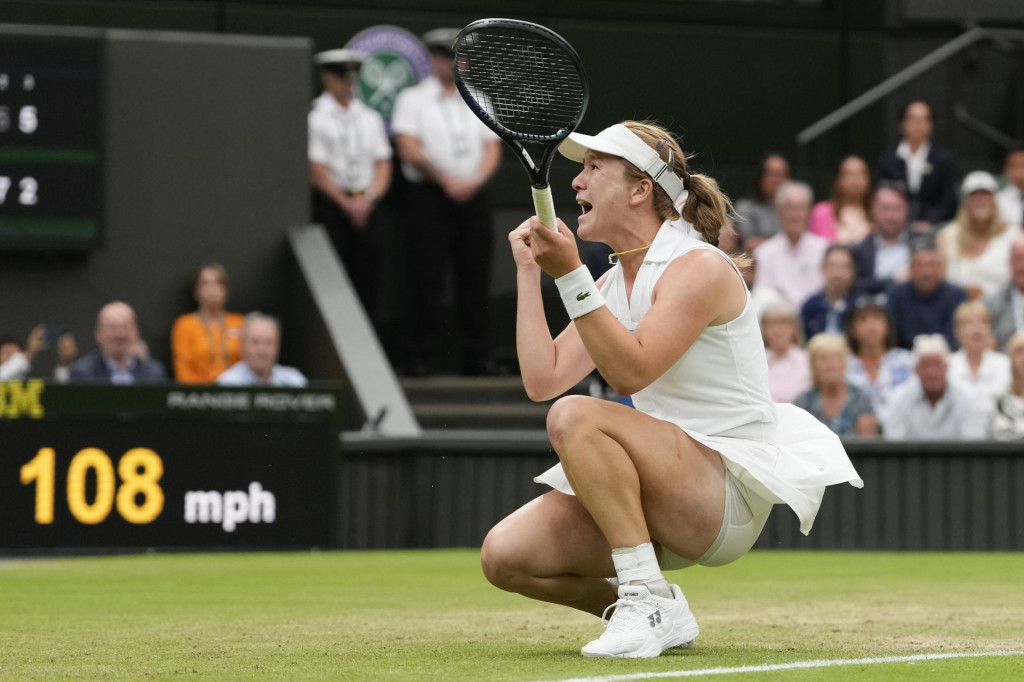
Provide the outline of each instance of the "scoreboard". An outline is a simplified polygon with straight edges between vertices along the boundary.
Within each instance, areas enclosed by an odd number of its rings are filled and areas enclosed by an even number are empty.
[[[45,248],[85,248],[96,244],[101,236],[102,214],[102,165],[100,123],[102,38],[98,37],[3,33],[0,37],[0,249]]]
[[[343,401],[339,390],[329,387],[299,389],[157,385],[54,385],[37,380],[0,382],[0,556],[58,550],[248,548],[284,549],[334,546],[335,482]]]

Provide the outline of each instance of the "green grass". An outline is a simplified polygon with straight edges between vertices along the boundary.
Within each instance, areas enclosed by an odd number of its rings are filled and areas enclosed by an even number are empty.
[[[755,552],[732,566],[669,573],[684,589],[703,630],[696,647],[644,661],[583,660],[578,648],[601,631],[599,622],[591,616],[504,593],[488,585],[480,573],[476,551],[157,555],[0,561],[0,680],[140,679],[541,680],[833,659],[944,652],[976,652],[1024,649],[1024,554]],[[724,675],[715,680],[1024,680],[1024,656],[1017,656]]]

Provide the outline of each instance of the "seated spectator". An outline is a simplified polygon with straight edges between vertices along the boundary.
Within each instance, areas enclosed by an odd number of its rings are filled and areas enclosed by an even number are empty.
[[[8,338],[0,342],[0,381],[15,380],[23,380],[29,377],[36,356],[47,349],[50,343],[47,337],[50,335],[45,325],[37,325],[30,333],[24,349],[12,339]],[[73,334],[63,331],[55,340],[57,353],[53,379],[59,383],[67,382],[70,375],[70,367],[77,355],[77,347]]]
[[[902,182],[907,188],[911,223],[915,224],[914,231],[928,232],[935,226],[943,225],[953,218],[957,207],[956,178],[952,154],[947,150],[932,143],[932,113],[929,105],[921,101],[914,101],[905,105],[898,114],[901,140],[896,149],[883,154],[879,162],[876,175],[879,181],[890,180]]]
[[[862,299],[856,303],[848,321],[847,339],[853,355],[848,359],[847,378],[849,382],[867,389],[871,396],[876,415],[882,414],[893,391],[913,375],[914,355],[908,350],[896,346],[896,335],[887,310],[884,306],[870,299]]]
[[[863,241],[868,235],[871,229],[869,218],[869,208],[871,196],[871,179],[868,164],[859,156],[849,156],[841,161],[832,188],[830,198],[815,205],[812,210],[809,225],[809,231],[822,237],[832,243],[852,245]]]
[[[773,402],[791,403],[805,390],[811,385],[808,357],[802,345],[797,317],[789,303],[781,301],[767,307],[761,319],[762,334],[765,340],[769,375],[769,389]]]
[[[1024,225],[1024,147],[1009,150],[1004,161],[1004,174],[1008,184],[996,194],[997,204],[1004,221],[1010,225]]]
[[[918,336],[914,341],[915,375],[894,392],[885,411],[881,416],[884,436],[887,440],[921,440],[954,441],[984,439],[987,431],[988,410],[984,399],[977,396],[967,388],[947,379],[949,348],[944,338],[938,333]]]
[[[838,334],[824,333],[816,336],[809,341],[807,348],[810,364],[813,386],[799,395],[795,403],[827,426],[838,435],[874,436],[878,434],[878,423],[869,393],[861,387],[848,383],[846,379],[847,359],[849,352],[844,336]]]
[[[192,293],[198,305],[197,311],[180,316],[174,323],[171,334],[171,350],[175,376],[178,382],[190,384],[210,384],[227,368],[241,359],[241,333],[244,322],[244,315],[225,311],[229,290],[229,280],[225,269],[220,263],[208,262],[198,268],[192,281]]]
[[[1013,334],[1006,347],[1006,354],[1010,359],[1012,381],[1009,389],[995,399],[990,426],[991,437],[998,441],[1024,441],[1024,330]]]
[[[804,335],[808,340],[820,333],[843,334],[845,329],[847,320],[853,305],[852,288],[854,276],[853,256],[846,246],[832,243],[826,251],[822,268],[825,282],[823,290],[807,299],[801,308]]]
[[[167,376],[163,365],[158,361],[137,355],[139,334],[135,312],[128,304],[118,301],[104,305],[99,311],[95,333],[98,349],[82,357],[70,367],[70,381],[99,381],[122,385],[164,380]]]
[[[797,311],[804,302],[823,287],[824,283],[821,267],[828,242],[819,236],[807,233],[808,218],[813,196],[811,188],[805,183],[797,181],[789,181],[782,184],[777,192],[775,201],[782,225],[782,231],[764,242],[753,251],[759,263],[756,276],[756,286],[775,289]]]
[[[962,202],[955,220],[938,232],[937,243],[947,262],[947,280],[966,289],[970,298],[975,299],[982,295],[991,296],[1006,285],[1011,279],[1008,258],[1012,243],[1022,233],[1019,226],[1008,226],[997,210],[995,199],[997,184],[994,177],[984,171],[976,171],[967,175],[962,184],[961,192]]]
[[[45,325],[37,325],[29,334],[27,341],[24,347],[9,337],[3,339],[0,343],[0,381],[17,380],[23,380],[28,377],[35,356],[45,349]]]
[[[910,250],[909,245],[909,233],[907,221],[908,209],[906,198],[898,187],[891,183],[879,185],[871,200],[871,217],[873,224],[873,232],[853,248],[856,266],[855,291],[859,294],[874,296],[884,292],[892,284],[905,282],[909,277]]]
[[[216,380],[217,385],[251,386],[303,387],[307,385],[307,379],[298,369],[277,364],[280,347],[280,326],[276,318],[254,311],[245,317],[242,336],[242,359],[223,372]]]
[[[993,295],[985,299],[986,306],[991,313],[993,330],[998,348],[1004,347],[1015,332],[1024,330],[1024,235],[1015,239],[1010,248],[1009,259],[1011,278],[1007,285]]]
[[[950,356],[949,365],[949,378],[961,384],[971,387],[977,395],[991,398],[1006,391],[1010,383],[1010,362],[1007,356],[992,349],[994,341],[989,311],[981,301],[969,301],[958,306],[954,313],[955,332],[961,348]]]
[[[944,275],[944,264],[941,254],[937,251],[934,241],[923,236],[913,240],[909,281],[892,287],[887,293],[887,305],[896,329],[897,343],[906,348],[911,348],[915,337],[924,334],[942,333],[951,349],[958,347],[953,328],[953,312],[959,304],[967,300],[966,290],[946,281]]]
[[[751,307],[757,319],[761,320],[768,307],[774,304],[784,301],[778,292],[770,288],[755,286],[756,273],[757,267],[757,258],[752,254],[747,254],[749,259],[749,265],[741,270],[745,282],[751,295]]]
[[[16,354],[22,352],[22,345],[11,336],[5,336],[0,339],[0,365],[4,364]]]
[[[734,206],[737,216],[735,227],[741,239],[740,248],[752,251],[767,239],[779,233],[782,227],[774,203],[775,194],[780,186],[790,179],[790,170],[788,161],[781,155],[772,153],[764,157],[760,165],[755,183],[755,193],[753,197],[739,199]]]

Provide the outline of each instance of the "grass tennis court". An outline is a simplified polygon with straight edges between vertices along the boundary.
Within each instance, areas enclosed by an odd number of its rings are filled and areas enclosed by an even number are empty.
[[[1024,651],[1024,554],[754,552],[732,566],[668,573],[683,586],[703,630],[696,647],[641,661],[582,659],[578,648],[600,632],[598,619],[498,591],[484,581],[475,550],[386,552],[155,554],[97,558],[0,560],[0,680],[119,679],[563,680],[825,660],[940,653]],[[1019,680],[1024,678],[1024,655],[1012,655],[715,675],[715,680]]]

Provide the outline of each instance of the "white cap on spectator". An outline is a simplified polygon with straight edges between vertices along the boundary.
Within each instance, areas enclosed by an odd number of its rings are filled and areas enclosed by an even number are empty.
[[[940,355],[944,359],[948,358],[950,351],[947,341],[941,334],[924,334],[915,336],[913,346],[913,354],[918,362],[923,356],[932,355]]]
[[[343,65],[358,66],[366,59],[367,54],[360,51],[342,48],[344,49],[334,49],[321,52],[314,55],[313,60],[315,64],[319,66],[336,65]]]
[[[994,194],[999,190],[998,183],[994,176],[987,172],[983,171],[975,171],[970,173],[963,179],[961,187],[961,196],[966,197],[976,191],[986,191]]]
[[[446,52],[450,54],[453,52],[455,41],[461,29],[445,27],[446,28],[437,28],[427,32],[421,36],[421,40],[428,49],[438,49]]]

